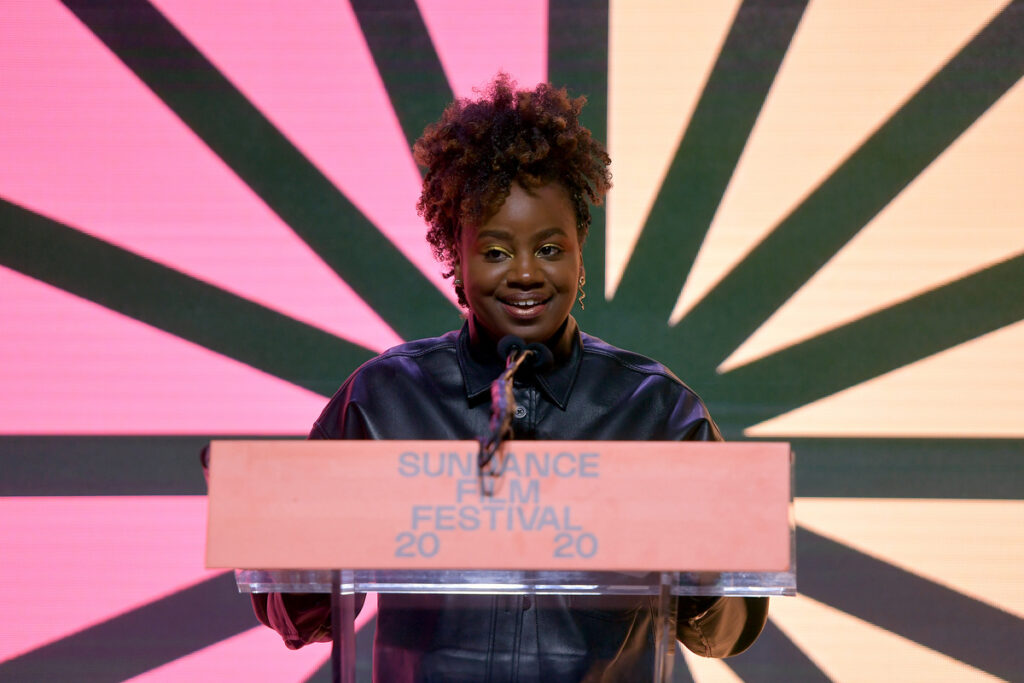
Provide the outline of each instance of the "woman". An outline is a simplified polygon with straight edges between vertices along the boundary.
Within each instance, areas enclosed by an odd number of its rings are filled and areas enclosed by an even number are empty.
[[[516,376],[513,438],[559,440],[718,440],[722,438],[699,398],[662,365],[580,332],[570,312],[586,281],[581,249],[590,223],[589,202],[599,204],[610,185],[607,153],[578,121],[584,98],[570,100],[565,92],[543,83],[533,90],[517,92],[508,77],[500,74],[482,99],[455,101],[415,145],[416,160],[427,169],[418,209],[430,226],[428,238],[467,313],[464,327],[440,337],[401,344],[363,365],[345,382],[313,426],[311,439],[473,439],[489,433],[491,383],[505,368],[496,343],[509,334],[550,349],[553,361],[544,369],[522,368]],[[375,681],[500,681],[649,680],[653,645],[650,600],[547,596],[435,596],[381,595],[374,653]],[[721,657],[739,653],[754,641],[767,619],[767,598],[680,598],[678,638],[698,655]],[[289,648],[330,639],[330,610],[325,595],[254,595],[257,617],[283,635]]]

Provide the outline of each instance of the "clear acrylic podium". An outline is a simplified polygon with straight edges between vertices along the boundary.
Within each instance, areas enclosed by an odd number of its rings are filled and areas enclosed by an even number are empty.
[[[262,567],[235,571],[240,592],[331,593],[335,644],[335,677],[354,682],[354,594],[451,594],[509,596],[585,596],[598,600],[648,599],[653,608],[652,680],[670,681],[675,649],[677,596],[775,596],[796,594],[791,482],[792,458],[787,443],[508,442],[494,492],[485,495],[474,468],[477,442],[329,441],[224,441],[211,444],[207,566],[215,568]]]

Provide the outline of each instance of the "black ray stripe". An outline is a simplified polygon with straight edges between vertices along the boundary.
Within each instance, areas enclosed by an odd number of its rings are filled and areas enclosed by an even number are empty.
[[[1019,292],[1024,280],[1024,256],[1018,256],[956,281],[726,373],[709,398],[721,391],[726,395],[748,397],[750,414],[746,416],[749,425],[788,411],[1018,321],[1024,319],[1024,296],[1007,296],[1007,292]]]
[[[179,31],[145,0],[63,0],[64,4],[174,112],[332,268],[404,338],[427,336],[449,329],[456,320],[454,308],[366,217],[253,106]]]
[[[199,450],[214,437],[192,436],[139,436],[105,437],[69,436],[0,436],[0,469],[4,474],[0,479],[0,496],[80,496],[205,495],[206,487],[199,461]]]
[[[369,351],[323,331],[73,229],[0,199],[0,264],[225,355],[328,397],[353,369],[373,355]]]
[[[770,620],[758,639],[750,649],[738,656],[726,660],[727,665],[746,683],[771,682],[782,680],[792,683],[826,683],[831,679]],[[782,600],[788,598],[776,598]]]
[[[106,683],[126,680],[242,632],[258,625],[247,597],[238,594],[233,573],[225,573],[169,596],[120,615],[0,664],[0,681],[75,681],[79,683]]]
[[[356,665],[356,683],[371,683],[372,679],[373,645],[377,619],[374,617],[355,633]],[[332,683],[331,661],[329,660],[310,676],[304,683]]]
[[[585,96],[588,101],[581,114],[581,123],[592,131],[594,138],[607,143],[609,9],[607,0],[550,0],[548,6],[548,80],[557,87],[566,87],[572,97]],[[591,208],[592,221],[584,250],[587,282],[585,289],[587,296],[584,310],[576,308],[573,313],[585,329],[612,340],[617,325],[608,316],[609,312],[604,300],[606,250],[605,209],[601,206]],[[534,84],[521,84],[523,88]]]
[[[975,499],[1023,500],[1024,494],[1024,440],[971,438],[942,439],[902,438],[788,438],[795,455],[795,495],[803,497]]]
[[[803,528],[797,528],[797,542],[800,592],[814,599],[986,672],[1007,680],[1019,680],[1024,668],[1024,620],[1001,610],[874,558]]]
[[[1024,73],[1024,2],[1018,0],[1007,6],[833,173],[695,307],[677,327],[676,343],[698,342],[704,359],[699,365],[714,368],[805,283],[862,228],[998,100]]]
[[[664,321],[675,304],[686,276],[708,229],[806,6],[806,0],[745,0],[738,11],[643,230],[615,295],[616,308],[635,309],[637,301],[660,313]]]
[[[0,435],[0,496],[116,496],[205,495],[207,491],[199,459],[201,448],[214,439],[258,439],[270,437],[235,435],[172,436],[160,435],[130,436],[102,436],[86,435],[36,436]]]
[[[677,643],[677,650],[674,657],[674,662],[671,679],[671,683],[696,683],[684,657],[680,651],[685,647]]]
[[[819,439],[788,439],[796,455],[795,469],[796,495],[804,497],[991,499],[1024,500],[1024,441],[1008,439],[905,439],[823,438]],[[0,496],[169,495],[204,495],[207,490],[197,461],[200,448],[211,440],[226,438],[267,438],[254,435],[197,435],[95,436],[91,435],[33,436],[0,435]]]
[[[607,114],[609,9],[607,0],[548,0],[548,79],[555,87],[567,87],[571,96],[586,95],[588,103],[581,114],[581,123],[591,130],[595,138],[604,142],[607,138]],[[531,87],[535,84],[520,84],[525,87]]]
[[[415,0],[352,0],[351,4],[410,147],[420,136],[427,125],[439,119],[446,106],[454,97]]]

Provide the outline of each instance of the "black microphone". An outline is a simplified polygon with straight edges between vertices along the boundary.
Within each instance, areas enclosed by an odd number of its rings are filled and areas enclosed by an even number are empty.
[[[505,335],[498,343],[497,348],[499,355],[508,361],[509,357],[519,352],[525,352],[531,354],[529,361],[531,367],[537,371],[545,371],[554,365],[554,359],[551,350],[544,344],[537,342],[527,343],[521,338],[515,335]]]
[[[497,351],[502,358],[507,360],[509,356],[517,352],[528,349],[527,343],[521,338],[514,335],[506,335],[497,343]]]
[[[541,343],[534,342],[527,345],[526,350],[533,353],[532,366],[536,371],[545,371],[554,365],[554,361],[553,354],[547,346]]]

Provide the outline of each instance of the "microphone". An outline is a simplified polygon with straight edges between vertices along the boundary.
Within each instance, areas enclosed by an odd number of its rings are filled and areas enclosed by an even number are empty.
[[[515,335],[506,335],[498,342],[497,349],[500,356],[506,359],[506,364],[513,360],[515,355],[522,352],[529,354],[529,364],[534,370],[543,371],[553,366],[554,362],[552,351],[545,345],[538,342],[527,343],[521,338]]]
[[[497,350],[499,355],[507,360],[510,355],[517,353],[526,349],[527,345],[523,339],[514,335],[506,335],[497,343]]]
[[[541,343],[535,342],[527,345],[526,350],[533,353],[532,366],[536,371],[545,371],[551,368],[554,364],[553,352],[545,345]]]

